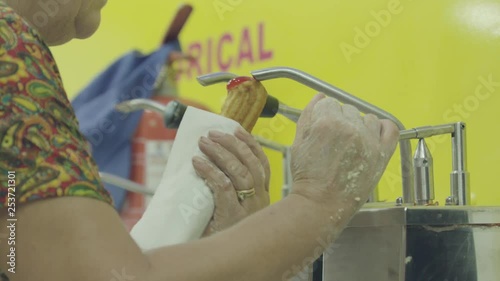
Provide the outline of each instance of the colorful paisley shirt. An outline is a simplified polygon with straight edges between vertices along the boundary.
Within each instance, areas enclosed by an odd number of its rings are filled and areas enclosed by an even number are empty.
[[[91,197],[111,204],[111,198],[100,181],[97,167],[89,153],[86,140],[79,130],[79,125],[65,92],[59,72],[51,53],[37,32],[33,29],[18,15],[4,3],[0,1],[0,202],[3,212],[8,212],[23,203],[57,197],[72,196]],[[5,267],[0,265],[0,281],[9,281],[2,269]]]
[[[17,207],[23,203],[57,197],[72,196],[91,197],[111,204],[111,198],[100,181],[97,167],[89,152],[86,140],[79,130],[79,125],[63,87],[61,78],[51,52],[35,30],[9,7],[0,1],[0,186],[0,204],[5,210],[14,199]],[[12,194],[15,187],[15,198]]]

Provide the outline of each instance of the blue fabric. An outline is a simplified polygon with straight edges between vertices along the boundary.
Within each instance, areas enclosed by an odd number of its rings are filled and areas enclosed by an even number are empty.
[[[133,135],[142,116],[142,111],[126,114],[115,111],[115,105],[123,101],[138,98],[151,98],[155,81],[161,69],[167,60],[171,51],[181,51],[179,41],[175,40],[163,45],[153,53],[146,55],[134,51],[120,58],[102,73],[75,98],[72,102],[75,112],[80,124],[80,129],[92,145],[92,154],[101,172],[105,172],[128,179],[130,175],[131,165],[131,143]],[[126,191],[113,185],[104,184],[113,198],[116,209],[121,210],[126,197]]]

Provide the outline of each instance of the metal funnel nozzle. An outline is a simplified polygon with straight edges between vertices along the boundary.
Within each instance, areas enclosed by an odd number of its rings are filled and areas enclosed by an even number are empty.
[[[433,159],[424,139],[419,139],[416,151],[413,159],[415,180],[415,202],[419,205],[426,205],[433,204],[434,196],[434,190],[433,167]]]

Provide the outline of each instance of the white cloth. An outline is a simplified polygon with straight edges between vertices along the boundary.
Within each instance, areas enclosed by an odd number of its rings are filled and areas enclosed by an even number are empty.
[[[131,235],[142,250],[148,250],[164,246],[182,243],[200,238],[212,216],[214,208],[213,196],[204,182],[196,173],[192,164],[192,158],[196,155],[202,156],[204,154],[199,150],[198,143],[200,136],[206,136],[211,129],[233,134],[239,125],[236,121],[199,109],[188,107],[178,130],[161,182],[143,216],[132,229]]]

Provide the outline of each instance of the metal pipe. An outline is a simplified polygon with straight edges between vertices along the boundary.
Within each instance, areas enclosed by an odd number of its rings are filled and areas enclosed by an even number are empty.
[[[469,174],[467,170],[466,145],[466,133],[465,131],[466,127],[464,123],[460,122],[454,124],[454,131],[452,135],[452,171],[450,177],[451,199],[448,203],[458,205],[467,205],[470,201],[469,178]]]
[[[269,140],[259,136],[253,136],[263,147],[266,147],[282,153],[283,159],[283,176],[282,197],[284,198],[291,192],[293,181],[291,170],[291,151],[289,146],[285,146],[275,142]]]
[[[287,196],[288,196],[292,189],[293,181],[293,179],[291,169],[291,148],[287,147],[285,152],[283,154],[283,163],[284,183],[282,189],[282,196],[283,198]]]
[[[99,172],[101,179],[104,183],[110,184],[121,188],[131,192],[140,193],[146,195],[153,196],[155,192],[155,191],[144,186],[123,178],[107,173],[103,172]]]
[[[392,120],[397,125],[400,130],[404,130],[405,126],[395,117],[389,113],[342,90],[336,87],[299,70],[286,67],[274,67],[251,72],[255,79],[261,81],[278,78],[287,78],[291,79],[336,99],[343,103],[350,104],[357,107],[361,112],[374,114],[380,118],[384,118]],[[414,194],[412,160],[412,155],[411,144],[409,140],[400,140],[401,165],[403,185],[403,197],[404,203],[414,203]]]
[[[291,107],[288,106],[281,103],[280,102],[278,112],[292,121],[296,123],[300,117],[302,111],[298,109]]]
[[[214,72],[216,73],[205,74],[207,75],[202,75],[197,77],[197,81],[203,86],[208,86],[213,84],[220,83],[224,82],[225,83],[234,78],[238,77],[238,75],[232,73],[224,72]]]
[[[135,111],[142,110],[149,110],[163,114],[165,110],[165,105],[148,99],[133,99],[131,100],[125,101],[120,103],[115,106],[115,109],[121,112],[128,113]]]
[[[429,137],[437,135],[452,133],[456,130],[454,124],[444,124],[446,125],[429,126],[414,128],[402,131],[400,131],[400,140],[411,139],[420,139]]]
[[[282,153],[284,153],[287,151],[288,147],[278,143],[272,141],[259,136],[254,136],[254,139],[258,141],[263,147],[266,147]]]
[[[367,202],[372,203],[378,202],[379,201],[378,192],[377,193],[375,188],[372,193],[371,192],[368,198]],[[378,186],[377,187],[378,189]]]

